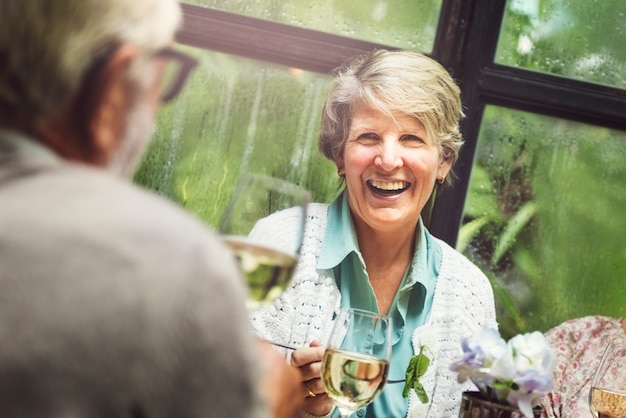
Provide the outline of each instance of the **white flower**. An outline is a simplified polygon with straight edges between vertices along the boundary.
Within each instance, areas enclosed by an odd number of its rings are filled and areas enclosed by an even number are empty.
[[[555,357],[546,340],[542,333],[537,331],[532,333],[516,336],[508,341],[505,353],[493,363],[491,374],[496,378],[503,380],[509,380],[513,379],[520,374],[528,370],[543,371],[547,370],[551,371],[555,364]]]
[[[485,397],[502,403],[506,402],[519,408],[526,417],[532,417],[532,409],[540,400],[543,396],[551,390],[553,383],[553,377],[552,372],[556,364],[555,354],[542,333],[536,332],[516,336],[507,342],[502,339],[497,330],[489,329],[467,338],[463,342],[463,358],[451,365],[451,370],[458,372],[458,379],[461,383],[468,378],[473,381]]]

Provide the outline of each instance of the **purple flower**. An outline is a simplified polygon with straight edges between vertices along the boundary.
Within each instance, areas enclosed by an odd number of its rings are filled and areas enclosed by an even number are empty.
[[[553,380],[552,373],[547,373],[546,371],[528,370],[520,373],[514,378],[514,383],[520,387],[520,391],[528,393],[533,392],[540,392],[547,393],[553,388]]]

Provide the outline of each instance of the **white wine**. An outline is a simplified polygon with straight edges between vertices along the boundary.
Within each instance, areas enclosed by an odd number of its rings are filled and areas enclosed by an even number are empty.
[[[248,308],[253,309],[265,303],[271,302],[283,292],[290,280],[297,262],[295,256],[253,243],[245,237],[235,236],[225,236],[224,240],[234,253],[239,263],[240,268],[248,284],[249,293]]]
[[[371,356],[329,348],[325,353],[322,365],[321,377],[328,394],[340,409],[354,411],[370,403],[382,390],[386,382],[389,365],[389,361]]]
[[[593,387],[592,388],[590,394],[590,404],[593,415],[598,418],[626,418],[626,392],[615,391]]]

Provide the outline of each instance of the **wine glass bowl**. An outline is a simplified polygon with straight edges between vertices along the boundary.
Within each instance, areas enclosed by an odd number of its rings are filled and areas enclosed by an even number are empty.
[[[363,310],[345,308],[341,310],[337,317],[323,358],[321,377],[327,393],[340,412],[342,418],[349,417],[351,413],[371,403],[382,391],[387,380],[391,348],[390,338],[391,332],[391,318]]]
[[[310,200],[310,195],[308,191],[288,181],[258,173],[246,173],[241,179],[219,225],[218,230],[224,241],[234,254],[248,285],[248,296],[247,305],[250,310],[255,309],[264,304],[271,302],[282,293],[290,281],[298,259],[303,237],[306,218],[306,207]],[[281,220],[280,233],[276,233],[276,226],[270,219],[278,216]]]
[[[603,354],[598,368],[593,378],[589,398],[589,403],[592,414],[596,418],[622,418],[626,417],[626,340],[621,339],[609,342]]]

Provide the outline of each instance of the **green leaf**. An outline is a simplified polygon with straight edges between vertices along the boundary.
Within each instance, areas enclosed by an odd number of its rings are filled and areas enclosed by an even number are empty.
[[[529,201],[524,204],[509,220],[498,241],[491,260],[492,265],[497,264],[501,258],[509,249],[514,243],[520,233],[537,211],[537,206],[535,202]]]
[[[467,201],[464,207],[464,215],[471,218],[477,218],[484,217],[497,219],[500,215],[498,212],[498,206],[496,198],[497,195],[492,184],[488,171],[483,167],[479,165],[475,165],[472,170],[471,179],[467,196]]]
[[[413,388],[419,400],[423,403],[428,403],[428,395],[419,380],[426,372],[432,360],[423,352],[428,349],[424,346],[421,346],[418,354],[412,357],[406,370],[405,378],[406,378],[403,390],[403,396],[404,398],[408,397],[411,389]]]
[[[417,377],[418,379],[423,376],[426,372],[430,364],[430,360],[420,349],[420,353],[416,358],[416,371]]]
[[[512,381],[507,381],[503,382],[499,381],[494,381],[492,384],[494,389],[501,390],[510,389],[513,383]]]
[[[403,390],[403,396],[404,398],[408,397],[410,390],[413,386],[414,381],[417,379],[415,371],[416,367],[416,356],[413,356],[410,361],[405,374],[405,384]]]
[[[422,384],[418,382],[415,383],[417,384],[413,387],[419,400],[424,404],[428,403],[428,396]]]
[[[456,248],[459,252],[463,252],[468,246],[472,239],[479,233],[483,226],[487,225],[492,219],[488,216],[482,216],[484,217],[477,218],[465,224],[460,228]]]

